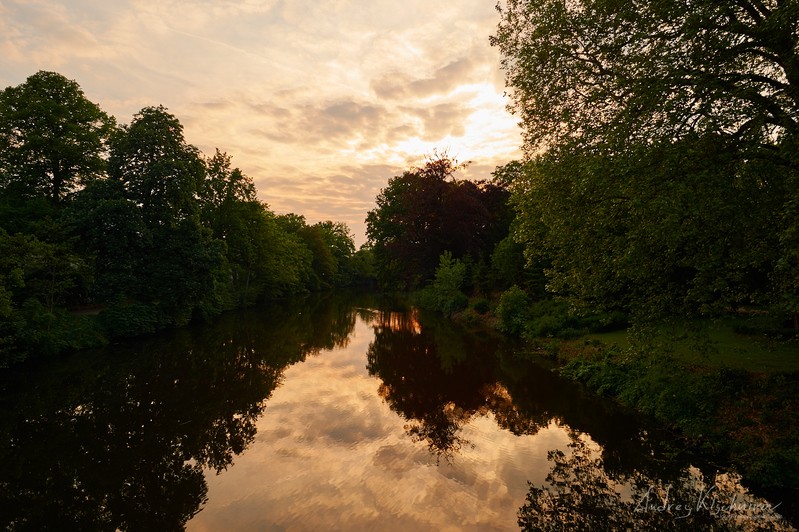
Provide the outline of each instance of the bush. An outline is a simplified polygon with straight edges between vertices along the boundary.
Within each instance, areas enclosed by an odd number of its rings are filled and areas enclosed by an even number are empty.
[[[487,313],[490,309],[490,305],[487,299],[483,298],[479,298],[473,302],[472,307],[477,313],[482,314]]]
[[[110,307],[99,314],[98,319],[110,338],[125,338],[155,332],[164,326],[164,320],[158,310],[152,306],[141,303],[133,303],[128,305],[118,305]]]
[[[531,306],[529,312],[530,318],[525,331],[525,335],[534,338],[539,337],[558,338],[568,340],[578,338],[590,332],[602,332],[625,327],[627,323],[626,315],[622,313],[594,313],[586,315],[578,315],[574,313],[567,302],[552,300],[544,300],[535,303]]]
[[[93,318],[88,316],[76,316],[63,309],[56,308],[49,310],[36,299],[32,298],[25,301],[20,310],[0,322],[0,366],[4,366],[24,360],[29,357],[47,357],[74,350],[100,346],[107,343],[101,329]]]
[[[527,295],[518,285],[514,285],[501,295],[499,303],[496,310],[498,321],[498,327],[500,331],[513,336],[519,336],[525,331],[530,314],[530,303]]]
[[[417,293],[416,301],[419,306],[426,309],[436,311],[448,316],[468,306],[468,298],[460,289],[466,277],[466,265],[459,260],[453,259],[450,252],[446,252],[440,256],[440,262],[436,272],[436,277],[432,284]]]

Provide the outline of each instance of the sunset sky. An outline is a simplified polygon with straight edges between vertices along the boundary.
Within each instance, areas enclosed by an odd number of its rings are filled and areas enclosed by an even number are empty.
[[[431,1],[273,0],[0,0],[0,86],[17,85],[39,70],[52,70],[78,82],[88,97],[125,124],[144,106],[163,104],[182,121],[187,141],[210,155],[217,148],[233,156],[233,163],[254,179],[261,198],[276,212],[304,214],[310,223],[329,219],[348,223],[358,246],[364,242],[364,217],[391,176],[422,162],[435,149],[444,150],[461,161],[473,161],[466,177],[487,178],[495,167],[519,156],[520,137],[516,119],[507,113],[498,53],[487,43],[499,20],[492,0]]]

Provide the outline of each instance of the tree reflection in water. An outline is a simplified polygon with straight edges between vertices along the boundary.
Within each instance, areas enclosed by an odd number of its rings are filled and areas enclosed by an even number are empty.
[[[274,309],[279,321],[264,321],[264,312],[239,312],[222,317],[218,322],[95,352],[80,353],[63,361],[7,371],[0,375],[3,393],[0,408],[0,526],[13,530],[179,530],[200,509],[206,498],[205,468],[222,471],[255,439],[256,421],[287,366],[328,347],[344,343],[351,333],[356,318],[348,301],[333,299],[316,299]]]
[[[506,389],[497,381],[491,340],[463,334],[446,323],[438,323],[433,327],[421,327],[416,311],[402,312],[374,312],[369,319],[374,329],[375,337],[367,352],[367,370],[382,380],[378,392],[390,407],[407,421],[405,428],[412,440],[426,443],[431,453],[450,462],[469,442],[461,436],[462,429],[473,417],[492,414],[499,424],[517,434],[533,434],[550,423],[552,417],[544,411],[540,416],[522,415],[515,406]],[[482,353],[488,356],[474,357],[473,353]]]
[[[527,502],[519,512],[520,525],[539,530],[586,530],[724,527],[730,523],[699,514],[678,522],[661,512],[637,511],[632,504],[650,489],[653,504],[660,501],[670,484],[670,500],[695,500],[701,477],[683,453],[664,455],[658,438],[649,438],[635,419],[546,370],[506,355],[494,339],[465,333],[448,323],[420,326],[416,313],[372,311],[373,303],[354,309],[351,300],[330,297],[283,305],[271,311],[238,312],[224,317],[217,323],[72,357],[59,362],[0,372],[0,526],[13,530],[178,530],[202,507],[207,495],[205,469],[223,470],[253,441],[259,416],[288,366],[322,350],[347,345],[357,316],[371,324],[376,335],[368,350],[367,370],[380,379],[379,394],[403,419],[409,437],[424,443],[435,456],[451,462],[470,445],[463,435],[463,427],[477,416],[492,416],[501,427],[517,435],[531,435],[554,424],[573,433],[571,449],[549,453],[552,464],[547,487],[531,486]]]
[[[690,465],[690,456],[672,447],[671,439],[650,438],[639,419],[600,398],[587,396],[579,386],[554,376],[549,370],[520,363],[497,348],[497,342],[467,334],[447,323],[433,321],[420,325],[417,313],[411,312],[375,312],[366,317],[374,328],[375,338],[368,350],[367,370],[380,378],[379,393],[389,406],[407,421],[405,428],[412,440],[425,442],[431,453],[450,462],[470,443],[461,436],[463,427],[475,416],[491,415],[499,426],[517,435],[532,435],[554,423],[570,433],[569,453],[556,449],[547,455],[552,464],[546,487],[530,486],[525,505],[518,511],[519,525],[526,530],[568,531],[591,530],[783,530],[792,529],[773,512],[769,502],[747,494],[733,474],[716,474],[708,465],[703,472]],[[723,510],[732,503],[738,504],[734,512]]]
[[[539,487],[531,484],[525,503],[519,511],[519,524],[522,529],[538,531],[649,530],[655,531],[712,530],[793,530],[778,514],[780,503],[773,504],[748,494],[740,485],[740,478],[730,473],[711,474],[709,481],[696,467],[684,468],[680,477],[668,481],[651,477],[637,470],[621,475],[609,474],[595,445],[589,444],[587,438],[572,432],[570,436],[570,455],[558,450],[548,452],[548,458],[554,464],[546,479],[548,486]]]

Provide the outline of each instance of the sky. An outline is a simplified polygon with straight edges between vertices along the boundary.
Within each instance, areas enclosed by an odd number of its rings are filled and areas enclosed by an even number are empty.
[[[309,223],[327,220],[346,222],[359,246],[365,241],[365,216],[390,178],[413,166],[420,166],[436,149],[469,164],[463,178],[487,179],[495,167],[521,156],[518,120],[508,113],[498,52],[487,42],[500,21],[492,0],[360,0],[0,0],[0,87],[18,85],[39,70],[55,71],[79,83],[87,97],[122,123],[129,123],[136,112],[149,105],[163,105],[183,123],[186,140],[210,156],[216,148],[231,155],[233,164],[254,179],[260,198],[276,212],[304,214]]]

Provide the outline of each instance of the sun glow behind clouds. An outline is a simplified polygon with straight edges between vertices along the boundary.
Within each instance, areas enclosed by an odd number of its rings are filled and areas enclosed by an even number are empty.
[[[434,149],[445,150],[462,161],[471,160],[484,174],[472,176],[485,179],[492,168],[519,156],[519,133],[515,120],[506,113],[498,55],[487,42],[498,21],[491,1],[467,0],[458,3],[409,0],[401,3],[381,0],[366,4],[352,0],[238,1],[167,0],[159,2],[128,0],[101,4],[88,0],[4,0],[0,5],[0,81],[3,87],[20,83],[38,70],[54,70],[80,83],[88,97],[125,124],[143,106],[163,104],[183,122],[187,139],[209,155],[217,147],[233,156],[233,163],[255,179],[261,197],[277,211],[304,213],[310,222],[326,219],[345,221],[353,230],[359,245],[363,240],[365,214],[388,179],[412,165],[422,164]]]

